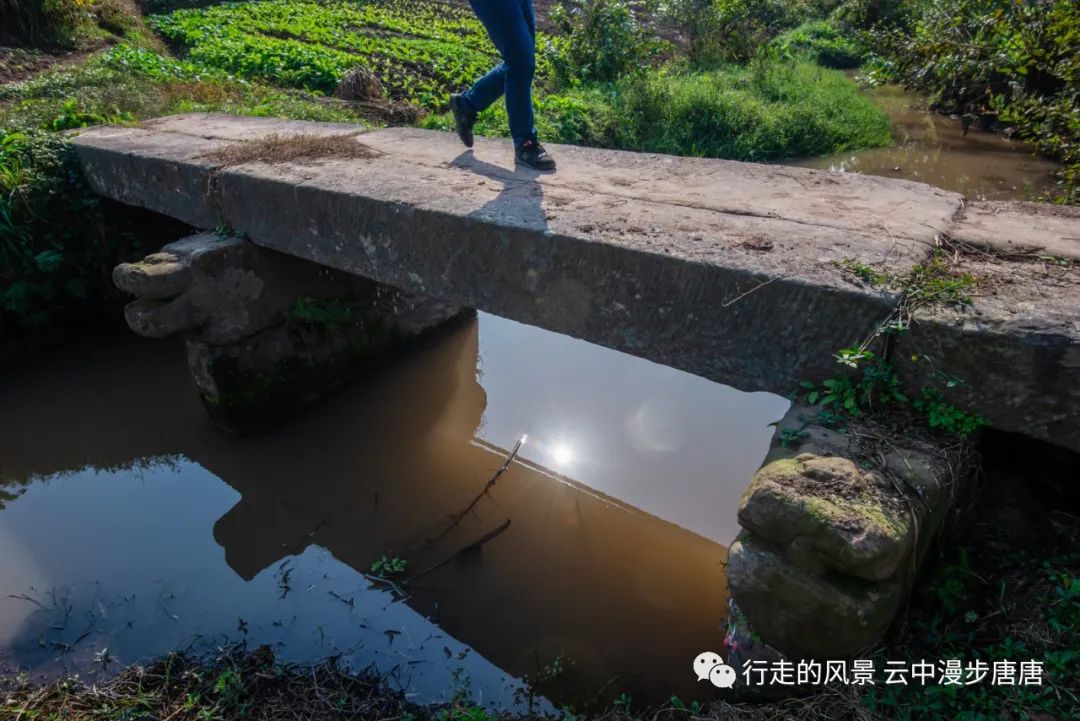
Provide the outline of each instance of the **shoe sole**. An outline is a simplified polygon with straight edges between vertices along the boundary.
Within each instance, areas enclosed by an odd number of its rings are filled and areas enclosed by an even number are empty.
[[[542,171],[553,171],[557,169],[557,164],[553,163],[550,165],[537,165],[526,162],[518,158],[515,158],[516,164],[535,170]]]
[[[474,144],[474,140],[470,133],[469,135],[462,131],[459,125],[458,118],[459,101],[455,98],[450,98],[450,107],[455,120],[455,129],[460,139],[465,146],[469,148],[472,148]]]

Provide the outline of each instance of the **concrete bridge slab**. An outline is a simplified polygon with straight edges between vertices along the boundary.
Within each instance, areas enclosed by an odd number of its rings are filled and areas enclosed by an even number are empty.
[[[966,204],[961,196],[917,183],[816,170],[557,146],[560,170],[550,175],[515,167],[508,142],[483,138],[468,152],[451,135],[405,128],[361,134],[353,126],[201,114],[165,118],[135,127],[89,129],[75,140],[87,176],[98,193],[167,214],[204,229],[228,224],[260,246],[373,280],[598,343],[747,390],[791,391],[799,380],[835,376],[834,352],[867,338],[898,306],[901,289],[858,282],[849,268],[868,266],[900,278],[952,237],[997,259],[1017,247],[1066,260],[1078,246],[1080,218],[1067,212],[1047,214],[1046,206]],[[987,280],[977,285],[968,308],[928,312],[901,346],[947,364],[956,357],[965,382],[965,404],[997,424],[1080,450],[1080,397],[1060,389],[1080,387],[1080,326],[1075,313],[1080,297],[1075,270],[1066,264],[1048,297],[1046,278],[982,268],[974,255],[966,262]],[[315,136],[364,145],[370,152],[298,157],[286,162],[258,156],[258,139]],[[251,156],[228,162],[214,156],[245,142]],[[991,358],[997,371],[982,374],[979,358]]]
[[[76,140],[88,178],[98,192],[208,228],[224,223],[242,232],[257,245],[648,358],[748,390],[788,391],[795,382],[832,366],[832,353],[869,333],[896,305],[895,292],[853,284],[833,262],[845,259],[903,269],[918,263],[961,206],[961,197],[916,184],[847,177],[820,171],[564,147],[557,150],[565,168],[550,176],[514,167],[510,146],[497,140],[480,140],[475,151],[465,151],[451,135],[407,129],[385,130],[356,138],[378,153],[372,158],[312,158],[283,163],[255,161],[223,168],[211,156],[234,142],[273,135],[356,134],[354,127],[204,115],[169,118],[134,128],[102,128],[86,131]]]

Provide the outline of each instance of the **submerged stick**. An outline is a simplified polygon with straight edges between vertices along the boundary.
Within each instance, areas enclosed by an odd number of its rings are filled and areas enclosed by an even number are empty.
[[[506,472],[517,456],[527,437],[523,435],[517,442],[509,455],[482,489],[465,509],[453,518],[447,528],[435,538],[429,541],[425,547],[429,548],[436,544],[448,535],[461,521],[464,517],[470,513],[482,497],[488,493],[502,474]]]
[[[432,573],[446,565],[459,556],[470,551],[478,548],[502,533],[510,526],[511,520],[508,518],[498,527],[488,532],[478,539],[459,549],[442,561],[411,577],[403,582],[403,585],[408,585],[417,580]]]

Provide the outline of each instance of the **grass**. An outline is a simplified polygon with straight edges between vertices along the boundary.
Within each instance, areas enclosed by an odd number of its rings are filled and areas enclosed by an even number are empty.
[[[170,230],[140,225],[131,212],[115,213],[85,185],[68,141],[59,131],[107,122],[125,123],[174,113],[211,111],[357,124],[358,131],[368,125],[359,112],[346,104],[252,82],[161,55],[152,50],[121,42],[83,63],[53,69],[24,82],[0,86],[0,332],[11,338],[27,337],[50,327],[82,322],[121,300],[110,280],[111,268],[120,261],[133,259],[170,239]]]
[[[708,71],[695,71],[672,67],[612,85],[541,96],[536,100],[538,129],[543,138],[557,142],[682,155],[760,161],[837,152],[891,144],[889,119],[841,73],[804,61],[770,61],[750,66],[730,66]],[[499,103],[481,116],[476,131],[483,135],[506,135],[507,121],[504,108]],[[428,117],[425,127],[448,130],[452,128],[452,119],[446,115]]]
[[[791,58],[804,57],[827,67],[842,69],[857,67],[862,64],[865,54],[864,50],[848,35],[843,32],[832,22],[825,20],[818,20],[805,23],[783,33],[772,40],[766,47],[766,51],[779,57]]]

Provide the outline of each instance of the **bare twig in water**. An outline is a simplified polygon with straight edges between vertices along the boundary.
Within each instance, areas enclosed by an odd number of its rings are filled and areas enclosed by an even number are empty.
[[[48,608],[42,604],[42,603],[26,594],[10,594],[6,597],[17,599],[24,600],[32,603],[38,606],[42,609],[48,611]]]
[[[355,598],[346,598],[331,590],[327,593],[337,599],[343,603],[351,607],[355,606]]]
[[[389,586],[403,598],[407,598],[408,594],[396,583],[388,578],[371,573],[365,574],[367,578],[375,580],[385,584]]]
[[[515,445],[511,452],[482,489],[473,499],[467,507],[453,518],[447,528],[435,538],[429,541],[425,547],[429,548],[435,545],[449,534],[453,529],[457,527],[464,517],[470,513],[482,497],[488,493],[502,474],[506,472],[517,456],[527,436],[522,436]]]
[[[504,523],[471,543],[459,549],[442,561],[415,575],[403,582],[406,586],[419,579],[443,567],[459,556],[467,552],[477,549],[485,543],[499,535],[507,529],[511,523],[509,517]]]

